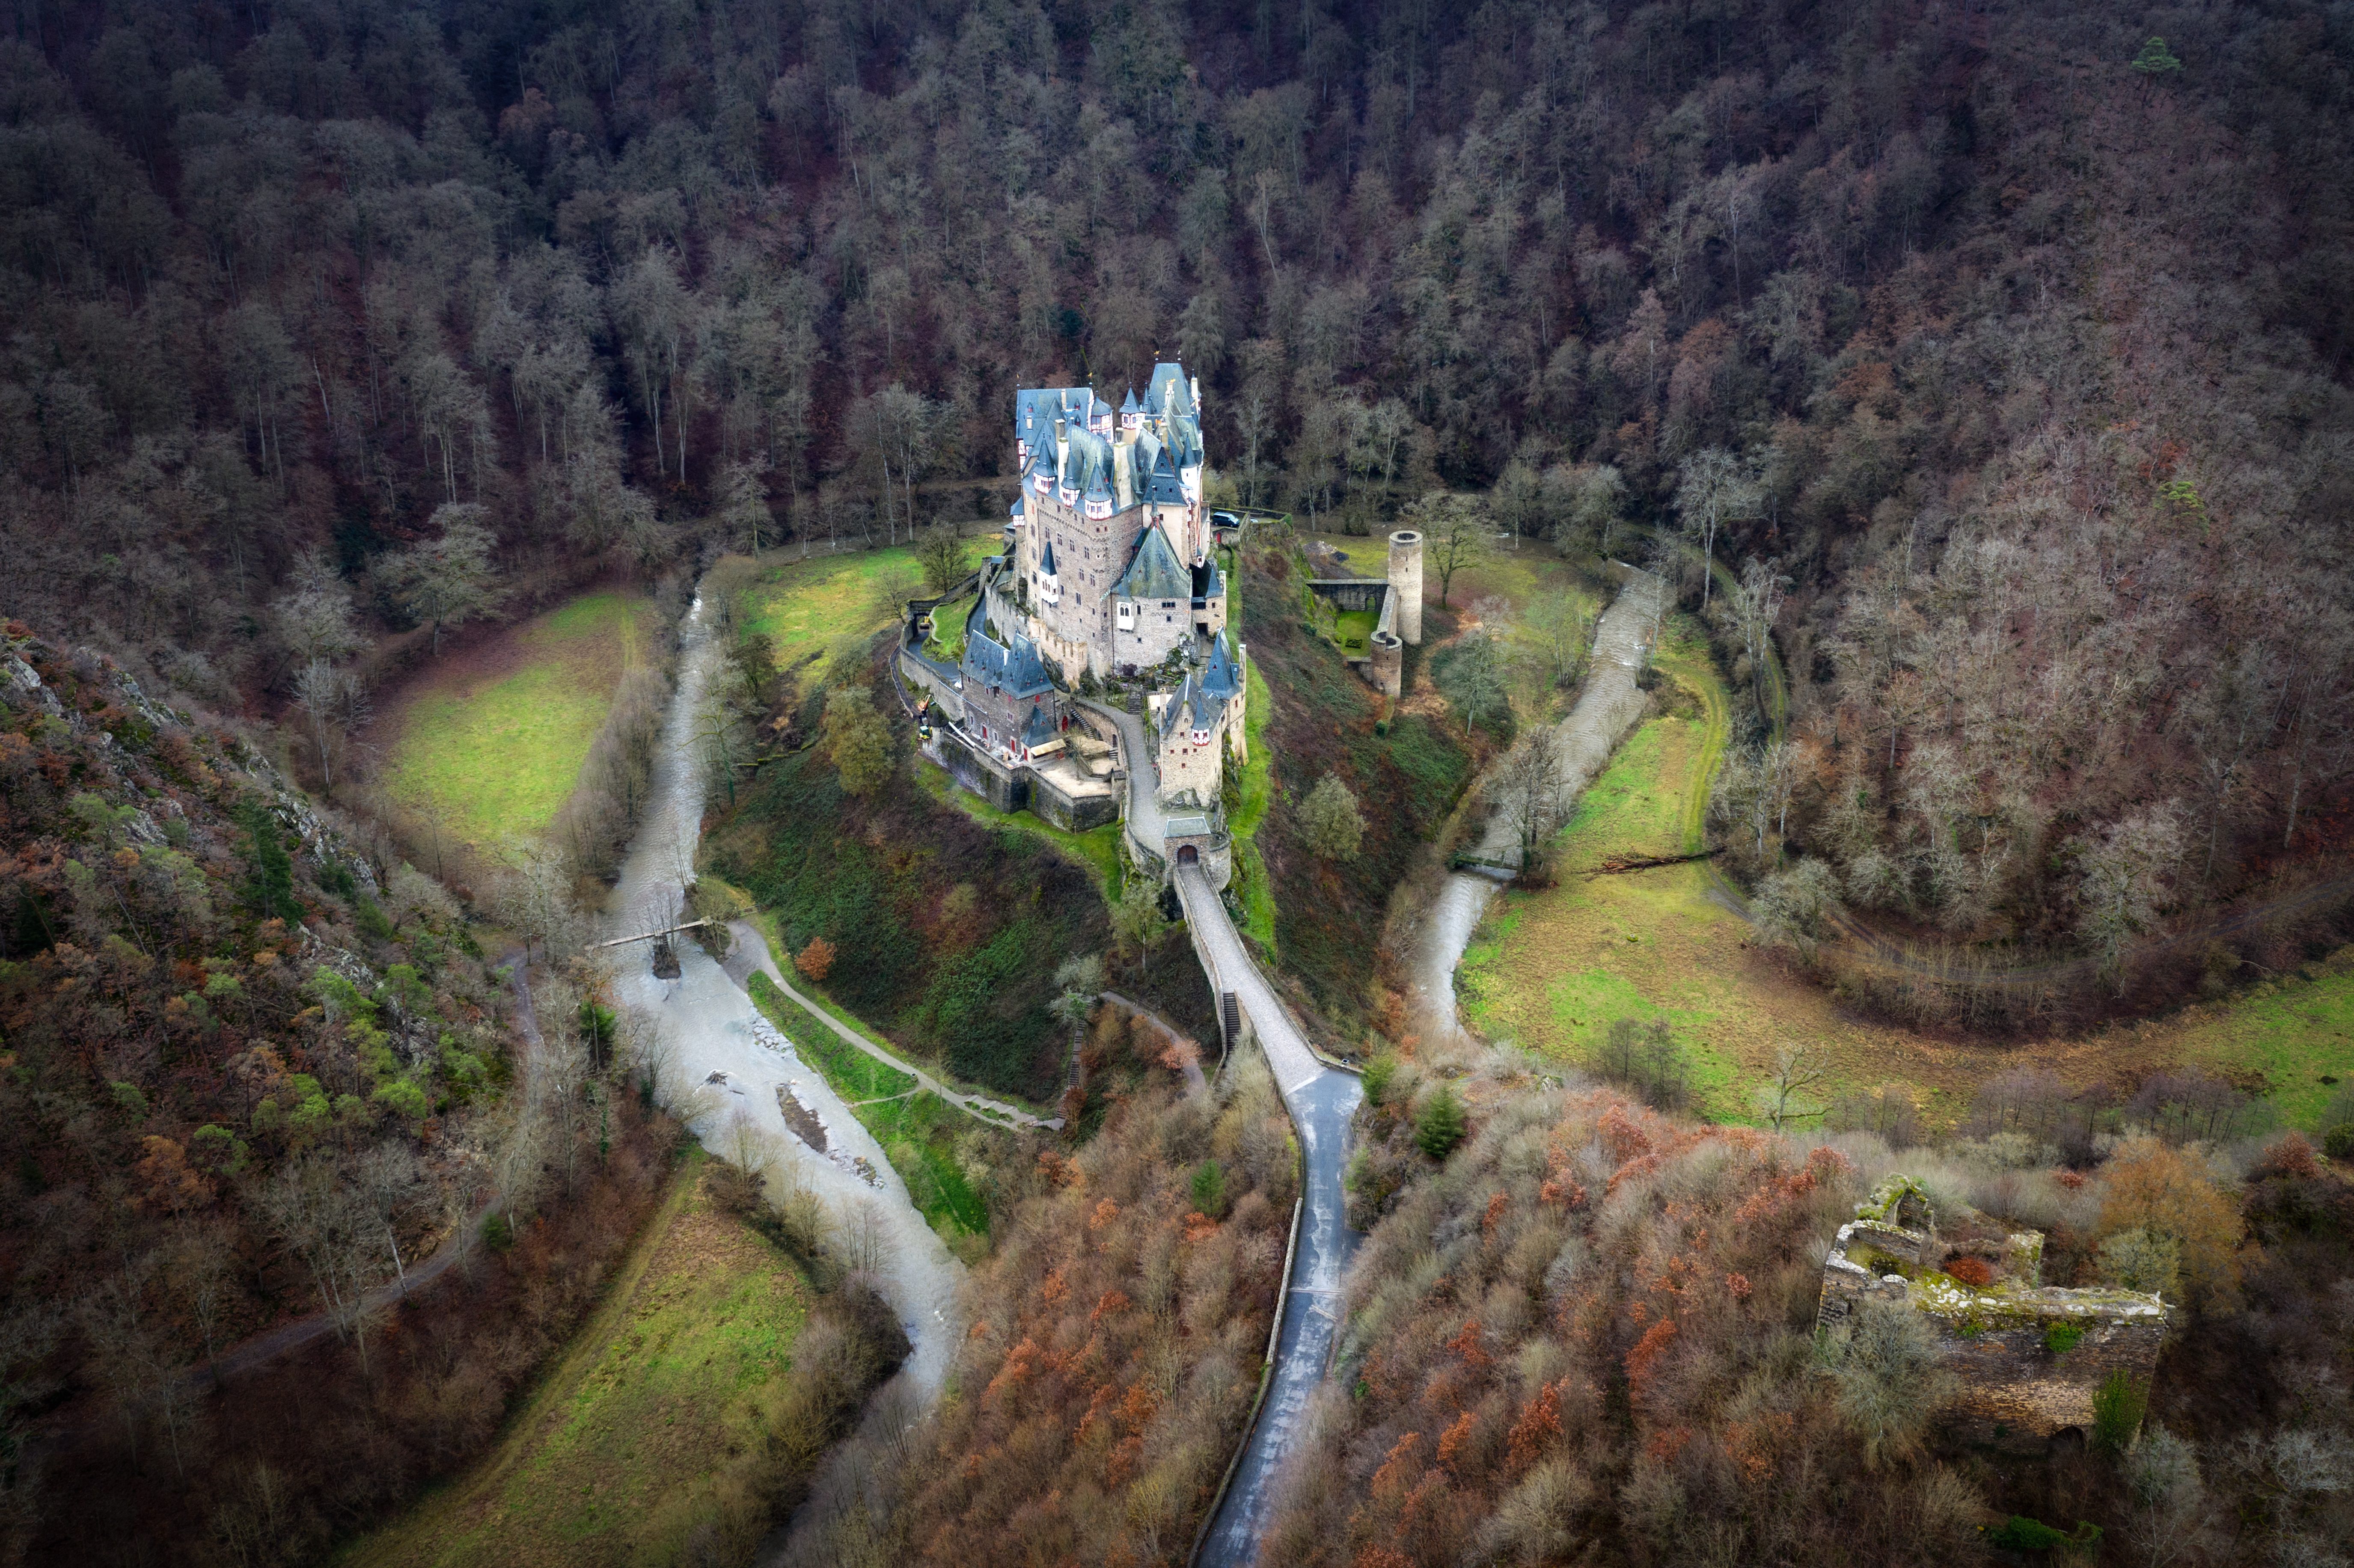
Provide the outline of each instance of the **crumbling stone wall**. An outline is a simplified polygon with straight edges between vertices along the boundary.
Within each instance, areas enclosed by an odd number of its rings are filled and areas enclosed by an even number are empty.
[[[1885,1181],[1839,1232],[1826,1259],[1818,1322],[1826,1329],[1844,1319],[1870,1297],[1922,1312],[1936,1328],[1944,1361],[1960,1379],[1962,1391],[1945,1414],[1950,1427],[1967,1440],[2009,1446],[2040,1446],[2063,1433],[2090,1433],[2095,1394],[2113,1372],[2122,1371],[2146,1388],[2153,1376],[2165,1330],[2166,1308],[2158,1297],[2120,1289],[2052,1287],[2041,1284],[2041,1234],[2006,1230],[1971,1210],[1939,1216],[1924,1190],[1906,1177]],[[1994,1277],[1981,1285],[1950,1272],[1962,1257],[1978,1258]]]

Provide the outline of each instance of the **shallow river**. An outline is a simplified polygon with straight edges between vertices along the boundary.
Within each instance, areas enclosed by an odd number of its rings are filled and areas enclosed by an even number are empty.
[[[958,1336],[958,1293],[964,1271],[915,1208],[878,1145],[825,1083],[757,1012],[745,991],[700,948],[682,938],[677,949],[683,974],[671,981],[652,975],[649,943],[622,948],[616,998],[659,1031],[670,1054],[663,1075],[662,1097],[716,1154],[729,1148],[728,1127],[739,1110],[770,1139],[781,1162],[820,1195],[845,1234],[854,1236],[912,1342],[913,1353],[884,1404],[899,1410],[928,1406],[945,1377]],[[616,897],[615,935],[659,930],[676,919],[683,874],[692,876],[705,796],[694,720],[721,652],[699,597],[685,623],[677,686],[657,762],[652,806],[624,866]],[[822,1156],[789,1129],[777,1097],[783,1086],[824,1123],[830,1152]]]

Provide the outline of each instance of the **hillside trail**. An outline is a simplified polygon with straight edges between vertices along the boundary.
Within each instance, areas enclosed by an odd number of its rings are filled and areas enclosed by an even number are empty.
[[[954,1089],[914,1064],[908,1063],[836,1018],[797,989],[778,965],[763,934],[748,921],[737,920],[728,923],[734,944],[723,967],[737,984],[747,986],[753,971],[763,973],[786,995],[845,1043],[889,1068],[914,1077],[919,1091],[928,1091],[985,1125],[1002,1128],[1010,1125],[1030,1129],[1060,1130],[1065,1124],[1062,1118],[1041,1118],[1009,1103]]]
[[[192,1365],[177,1375],[183,1382],[219,1384],[321,1341],[335,1331],[334,1319],[323,1309],[317,1309],[235,1343],[207,1362]],[[431,1255],[364,1293],[360,1316],[373,1318],[438,1278],[466,1255],[486,1218],[500,1203],[501,1194],[493,1189],[479,1198],[473,1209],[452,1229]],[[543,1075],[542,1041],[529,989],[527,960],[518,949],[504,955],[495,967],[506,969],[515,1004],[515,1023],[523,1041],[526,1093],[536,1093]],[[76,1427],[98,1417],[93,1414],[68,1424]]]
[[[947,1375],[960,1326],[959,1293],[965,1271],[917,1210],[881,1148],[826,1083],[767,1022],[723,965],[692,942],[675,948],[682,974],[673,980],[652,975],[648,955],[626,957],[613,987],[614,999],[656,1033],[663,1051],[660,1097],[718,1157],[726,1158],[739,1114],[763,1139],[773,1171],[805,1184],[828,1207],[843,1245],[893,1307],[914,1349],[886,1391],[890,1407],[918,1413],[929,1406]],[[682,903],[682,884],[694,875],[706,789],[696,742],[696,717],[721,653],[710,609],[699,594],[684,622],[677,683],[656,760],[651,806],[626,861],[611,907],[617,932],[654,930],[673,925]],[[789,1092],[823,1123],[829,1152],[821,1154],[790,1129],[780,1107],[779,1092]]]
[[[1598,623],[1586,682],[1569,715],[1557,724],[1523,736],[1514,749],[1546,743],[1557,747],[1559,800],[1564,812],[1594,779],[1644,710],[1646,700],[1637,680],[1646,662],[1665,603],[1665,584],[1652,573],[1632,570],[1629,579]],[[1409,1006],[1426,1037],[1450,1041],[1460,1034],[1453,973],[1490,899],[1511,877],[1508,870],[1482,868],[1451,872],[1437,896],[1417,922],[1408,943]],[[1473,857],[1510,867],[1519,857],[1516,826],[1510,812],[1500,808],[1491,810]]]

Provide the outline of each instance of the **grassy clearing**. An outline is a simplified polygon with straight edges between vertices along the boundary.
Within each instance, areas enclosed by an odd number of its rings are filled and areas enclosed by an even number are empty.
[[[882,1147],[928,1222],[954,1248],[966,1237],[986,1237],[990,1226],[986,1200],[974,1187],[955,1150],[956,1139],[977,1130],[976,1123],[930,1092],[919,1089],[914,1075],[894,1069],[847,1044],[762,974],[754,973],[748,991],[757,1006],[792,1043],[797,1054],[824,1075],[830,1086]]]
[[[647,600],[616,592],[588,594],[506,631],[489,642],[441,660],[403,692],[391,714],[388,779],[392,794],[404,807],[439,821],[471,846],[492,848],[544,830],[569,795],[623,673],[647,660],[644,641],[652,609]]]
[[[684,1561],[689,1532],[712,1511],[710,1475],[754,1434],[750,1393],[786,1372],[813,1298],[809,1285],[784,1254],[712,1202],[700,1179],[709,1158],[690,1146],[689,1158],[597,1313],[514,1416],[496,1452],[467,1475],[429,1495],[400,1523],[358,1542],[338,1556],[343,1568],[412,1568]]]
[[[779,668],[793,669],[813,653],[825,653],[849,639],[863,650],[867,638],[896,620],[898,610],[886,591],[900,583],[911,598],[923,594],[921,573],[910,547],[901,547],[788,559],[766,557],[738,602],[737,615],[748,630],[771,638]]]
[[[1276,952],[1276,912],[1274,894],[1256,836],[1270,805],[1273,789],[1273,757],[1267,736],[1272,716],[1273,696],[1255,661],[1246,667],[1246,736],[1247,758],[1244,767],[1240,800],[1228,819],[1242,882],[1243,930],[1271,959]]]
[[[1633,735],[1586,793],[1558,841],[1559,885],[1500,894],[1467,953],[1458,978],[1466,1020],[1490,1038],[1509,1038],[1556,1062],[1585,1061],[1616,1017],[1665,1015],[1692,1056],[1705,1110],[1723,1119],[1752,1116],[1748,1095],[1783,1044],[1811,1044],[1828,1052],[1841,1088],[1910,1084],[1932,1122],[1960,1117],[1980,1081],[2017,1066],[2048,1067],[2073,1084],[2132,1082],[2151,1070],[2191,1065],[2245,1082],[2260,1076],[2285,1121],[2308,1125],[2333,1091],[2320,1077],[2354,1078],[2354,949],[2229,1001],[2084,1036],[1997,1044],[1935,1036],[1853,1017],[1825,989],[1790,976],[1776,959],[1750,947],[1748,926],[1721,902],[1704,863],[1590,878],[1582,873],[1610,852],[1664,854],[1700,846],[1709,779],[1724,747],[1726,694],[1705,654],[1688,639],[1662,647],[1660,667],[1702,700],[1699,718],[1652,717]]]
[[[1372,634],[1378,625],[1379,614],[1371,610],[1336,612],[1334,620],[1332,639],[1344,653],[1354,655],[1366,653]]]

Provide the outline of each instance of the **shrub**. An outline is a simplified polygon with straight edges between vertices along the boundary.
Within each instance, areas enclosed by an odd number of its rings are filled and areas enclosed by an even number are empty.
[[[2331,1160],[2343,1160],[2354,1158],[2354,1121],[2331,1126],[2323,1135],[2323,1151]]]
[[[2071,1323],[2051,1325],[2044,1336],[2044,1343],[2047,1350],[2055,1355],[2063,1355],[2075,1347],[2083,1339],[2084,1330],[2081,1326]]]
[[[513,1229],[504,1213],[494,1211],[484,1217],[481,1229],[481,1236],[485,1245],[493,1252],[504,1252],[512,1246],[514,1240]]]
[[[1452,1086],[1442,1083],[1435,1089],[1426,1102],[1416,1122],[1416,1143],[1422,1152],[1433,1159],[1443,1160],[1463,1140],[1466,1124],[1463,1107]]]
[[[1975,1256],[1966,1255],[1952,1259],[1946,1266],[1946,1272],[1957,1281],[1975,1287],[1989,1285],[1993,1278],[1993,1270],[1984,1259]]]
[[[1225,1171],[1217,1160],[1206,1160],[1195,1170],[1190,1183],[1190,1196],[1195,1211],[1213,1218],[1223,1217],[1226,1205],[1225,1180]]]
[[[1362,1075],[1363,1088],[1368,1104],[1376,1107],[1382,1105],[1385,1094],[1396,1073],[1397,1062],[1394,1053],[1383,1052],[1373,1058],[1367,1065]]]
[[[1907,1307],[1866,1298],[1848,1323],[1825,1341],[1821,1351],[1838,1385],[1840,1410],[1859,1438],[1865,1465],[1876,1469],[1890,1462],[1905,1460],[1918,1451],[1930,1422],[1953,1390],[1953,1375],[1943,1370],[1935,1334],[1922,1314]]]
[[[2102,1242],[2097,1252],[2099,1272],[2107,1282],[2126,1288],[2170,1298],[2179,1296],[2179,1246],[2170,1236],[2145,1228],[2135,1228],[2115,1234]]]
[[[2127,1143],[2112,1157],[2103,1173],[2106,1192],[2100,1222],[2101,1234],[2113,1239],[2120,1232],[2141,1229],[2172,1243],[2177,1250],[2183,1289],[2192,1305],[2203,1309],[2229,1303],[2237,1293],[2239,1262],[2236,1255],[2244,1226],[2237,1203],[2218,1189],[2203,1163],[2156,1140],[2145,1139]],[[2163,1288],[2150,1284],[2137,1288]]]
[[[1318,781],[1300,809],[1300,827],[1305,842],[1313,853],[1326,860],[1354,861],[1359,854],[1365,824],[1355,796],[1337,776],[1328,772]]]
[[[2123,1452],[2132,1444],[2147,1408],[2147,1388],[2131,1378],[2122,1368],[2111,1372],[2094,1396],[2094,1444],[2109,1452]]]
[[[794,966],[801,974],[813,982],[823,982],[838,955],[834,945],[822,937],[815,937],[794,959]]]

